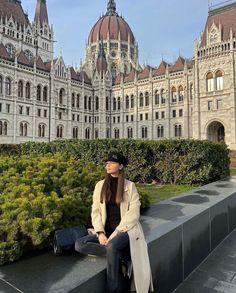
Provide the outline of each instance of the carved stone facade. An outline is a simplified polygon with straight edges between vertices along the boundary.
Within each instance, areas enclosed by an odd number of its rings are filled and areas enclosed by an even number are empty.
[[[138,46],[132,31],[124,19],[117,14],[115,0],[108,0],[107,13],[99,19],[90,32],[86,48],[85,62],[81,66],[79,70],[66,66],[62,56],[53,60],[53,29],[49,24],[46,4],[46,0],[37,0],[35,19],[31,24],[22,9],[20,0],[0,0],[0,143],[22,143],[28,141],[48,141],[59,139],[80,138],[84,139],[107,138],[153,139],[178,138],[210,139],[216,141],[225,140],[231,149],[236,149],[236,94],[235,90],[236,16],[236,3],[226,5],[210,10],[205,29],[199,41],[195,41],[193,58],[189,60],[179,57],[173,65],[163,61],[156,69],[149,66],[143,68],[139,65]]]

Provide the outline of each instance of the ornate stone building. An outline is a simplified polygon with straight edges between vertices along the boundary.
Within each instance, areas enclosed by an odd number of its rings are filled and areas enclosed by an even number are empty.
[[[236,40],[236,2],[210,9],[204,32],[194,44],[194,56],[190,59],[178,58],[174,64],[163,61],[155,68],[148,66],[142,68],[139,64],[139,56],[138,45],[133,33],[126,21],[117,14],[115,0],[108,0],[107,13],[99,19],[91,30],[86,47],[85,60],[79,70],[66,66],[62,56],[54,59],[54,35],[48,19],[46,0],[37,0],[36,13],[32,24],[22,9],[21,0],[0,0],[0,143],[20,143],[28,141],[48,141],[59,139],[80,138],[84,139],[107,138],[151,139],[158,140],[166,138],[189,138],[217,140],[225,140],[231,149],[236,149],[236,78],[235,74]]]

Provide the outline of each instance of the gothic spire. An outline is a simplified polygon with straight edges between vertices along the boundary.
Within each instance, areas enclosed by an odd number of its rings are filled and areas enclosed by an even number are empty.
[[[116,9],[116,5],[115,0],[108,0],[107,8],[107,12],[106,15],[113,16],[111,15],[117,16]]]
[[[38,23],[42,24],[45,22],[45,23],[49,24],[48,17],[47,9],[46,0],[37,0],[37,3],[35,17],[35,22],[40,22]]]

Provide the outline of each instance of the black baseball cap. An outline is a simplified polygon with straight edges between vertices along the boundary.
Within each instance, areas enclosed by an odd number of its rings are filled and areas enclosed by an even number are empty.
[[[110,153],[109,152],[108,159],[107,157],[106,162],[109,161],[116,162],[120,164],[123,164],[125,166],[129,163],[127,158],[120,153],[114,152]]]

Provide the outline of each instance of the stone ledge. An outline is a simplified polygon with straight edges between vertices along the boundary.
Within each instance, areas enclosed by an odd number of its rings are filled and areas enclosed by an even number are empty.
[[[212,183],[186,193],[179,197],[164,201],[149,208],[141,217],[141,221],[148,244],[155,288],[157,293],[165,293],[172,292],[209,254],[236,226],[236,176],[225,180]],[[82,257],[78,254],[58,257],[54,256],[51,251],[42,255],[22,260],[0,268],[0,289],[5,293],[17,292],[32,293],[61,293],[74,292],[85,293],[89,292],[98,293],[104,293],[106,262],[104,258],[92,257]],[[12,287],[3,281],[8,282]]]

